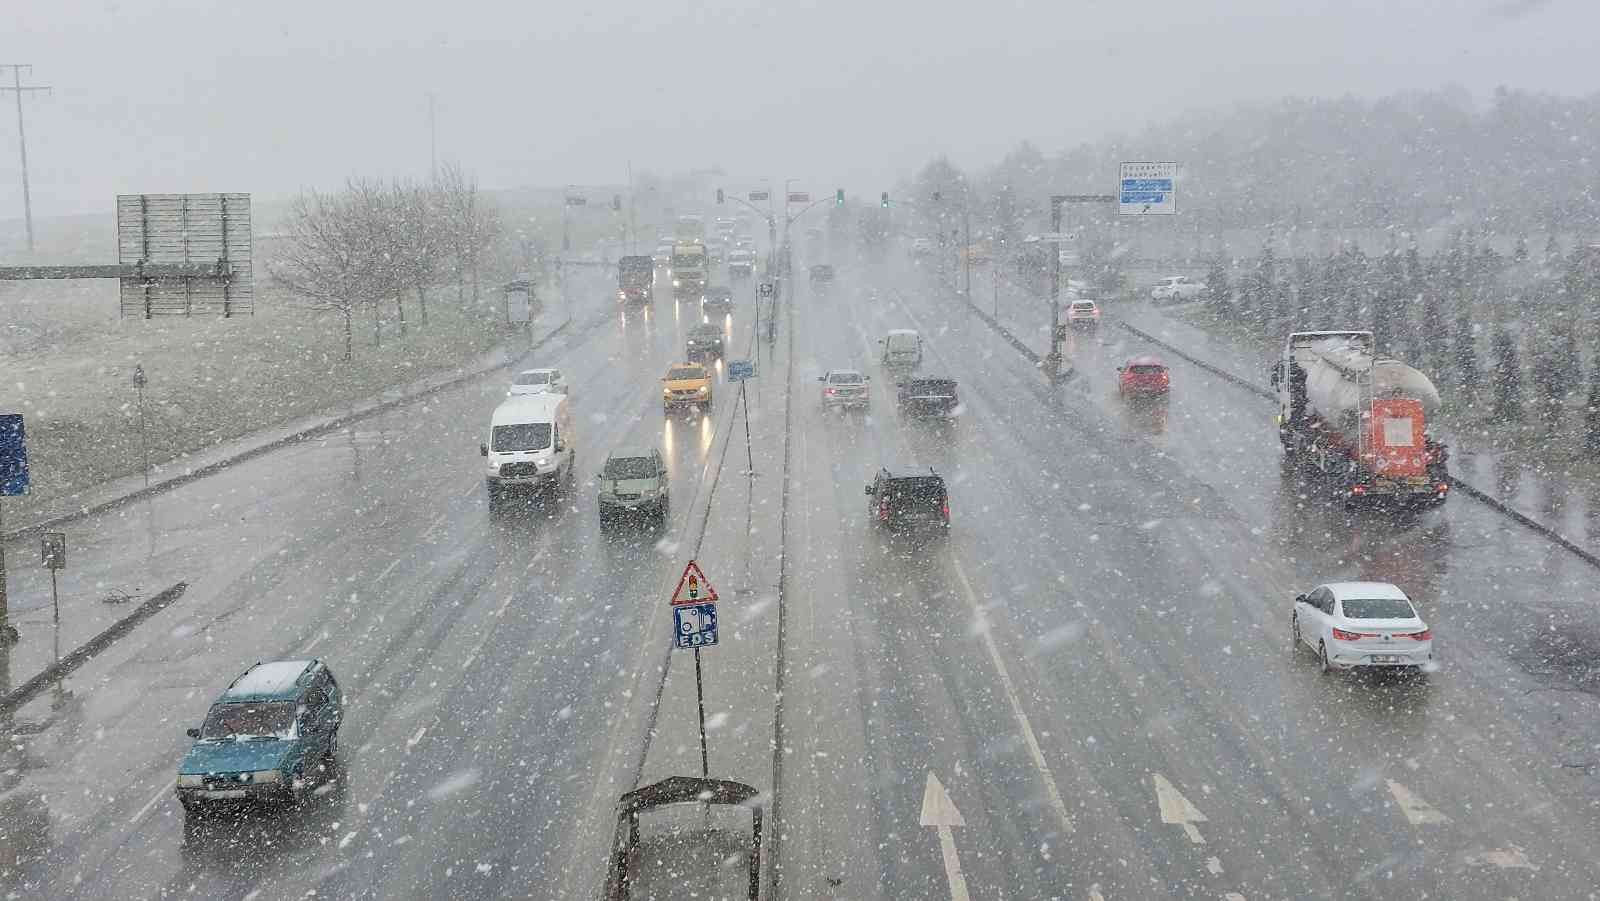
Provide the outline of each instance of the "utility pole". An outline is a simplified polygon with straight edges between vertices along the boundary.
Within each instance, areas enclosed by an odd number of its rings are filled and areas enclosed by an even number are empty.
[[[31,204],[22,98],[24,93],[49,92],[50,88],[46,86],[22,85],[21,76],[24,69],[31,71],[32,66],[28,64],[0,64],[0,68],[12,68],[14,77],[13,86],[0,85],[0,92],[10,91],[16,93],[17,118],[27,244],[30,254],[35,248],[34,231],[31,216]]]
[[[1051,350],[1046,360],[1048,376],[1053,380],[1059,377],[1062,360],[1060,310],[1061,244],[1052,244],[1051,287]],[[1062,206],[1067,200],[1065,195],[1052,195],[1050,199],[1051,209],[1051,228],[1053,236],[1061,234]]]

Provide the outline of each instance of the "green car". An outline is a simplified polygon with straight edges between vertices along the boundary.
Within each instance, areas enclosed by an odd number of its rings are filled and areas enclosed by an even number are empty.
[[[332,777],[342,710],[342,691],[329,668],[319,659],[259,662],[238,677],[212,705],[201,727],[186,730],[196,740],[179,765],[175,789],[189,819],[194,819],[212,806],[276,801],[297,802],[318,783]]]

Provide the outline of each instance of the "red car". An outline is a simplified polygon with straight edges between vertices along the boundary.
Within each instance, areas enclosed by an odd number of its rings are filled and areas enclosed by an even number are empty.
[[[1165,363],[1158,357],[1147,355],[1131,357],[1124,365],[1119,367],[1118,391],[1120,396],[1149,396],[1153,395],[1164,396],[1169,392],[1169,371]]]

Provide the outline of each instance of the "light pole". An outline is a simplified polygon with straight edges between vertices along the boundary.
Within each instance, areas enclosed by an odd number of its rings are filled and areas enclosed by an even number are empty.
[[[147,384],[147,377],[142,365],[136,364],[132,376],[132,381],[137,393],[137,397],[143,466],[144,486],[148,490],[150,469],[147,434],[147,425],[144,400],[144,390]]]
[[[1046,359],[1047,373],[1052,380],[1059,378],[1062,355],[1062,339],[1060,323],[1060,305],[1059,301],[1061,268],[1060,252],[1061,248],[1059,243],[1053,243],[1051,274],[1051,351]],[[1051,209],[1052,237],[1059,235],[1061,230],[1062,206],[1067,200],[1066,195],[1052,195],[1050,199]]]

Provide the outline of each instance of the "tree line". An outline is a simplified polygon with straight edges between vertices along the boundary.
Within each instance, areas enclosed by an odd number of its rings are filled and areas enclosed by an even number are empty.
[[[1414,246],[1370,255],[1352,242],[1324,258],[1279,259],[1269,242],[1254,260],[1213,259],[1206,277],[1207,303],[1215,319],[1238,324],[1265,342],[1281,342],[1288,332],[1324,329],[1369,329],[1375,333],[1381,355],[1398,358],[1431,374],[1457,409],[1471,409],[1496,422],[1536,425],[1555,431],[1581,416],[1586,450],[1600,454],[1600,245],[1581,245],[1565,254],[1553,235],[1537,253],[1521,238],[1510,255],[1499,253],[1470,233],[1457,231],[1446,248],[1425,256]]]
[[[352,360],[357,317],[367,312],[371,316],[374,344],[380,344],[383,324],[388,311],[402,336],[412,326],[407,313],[407,297],[414,298],[415,326],[427,327],[429,291],[453,282],[458,302],[481,297],[480,277],[486,256],[503,231],[499,214],[481,193],[475,179],[456,165],[447,165],[428,182],[352,178],[337,192],[302,192],[291,205],[284,228],[284,246],[267,267],[273,279],[317,310],[334,314],[341,330],[344,360]]]

